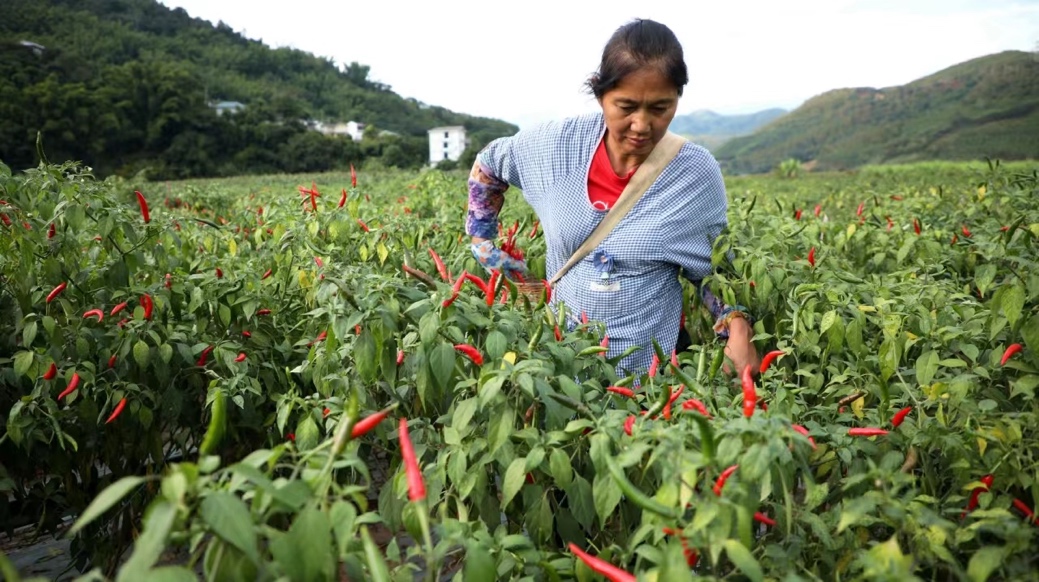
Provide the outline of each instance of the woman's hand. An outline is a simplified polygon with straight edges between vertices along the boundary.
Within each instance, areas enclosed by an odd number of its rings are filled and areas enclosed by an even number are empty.
[[[756,348],[752,341],[753,331],[746,319],[740,318],[733,318],[729,325],[729,337],[724,351],[727,358],[735,367],[736,373],[741,373],[746,366],[751,366],[752,375],[757,375],[760,361]],[[727,361],[722,370],[727,374],[731,374],[733,370],[729,366]]]
[[[497,269],[510,280],[525,280],[529,277],[527,267],[523,259],[517,259],[498,249],[491,240],[474,238],[471,248],[473,255],[482,266],[489,271]]]

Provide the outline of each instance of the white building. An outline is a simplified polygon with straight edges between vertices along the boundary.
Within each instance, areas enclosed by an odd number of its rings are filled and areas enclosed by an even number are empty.
[[[344,135],[348,136],[354,141],[361,141],[366,124],[354,121],[343,123],[339,122],[330,124],[317,123],[316,129],[326,135]]]
[[[429,162],[432,167],[445,160],[458,161],[462,154],[469,144],[466,131],[464,126],[446,126],[428,129],[430,153]]]

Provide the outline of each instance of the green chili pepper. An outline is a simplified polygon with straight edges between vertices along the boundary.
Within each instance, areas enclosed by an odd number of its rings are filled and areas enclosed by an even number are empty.
[[[609,351],[607,350],[609,349],[601,346],[590,346],[580,351],[577,355],[580,357],[599,354]]]
[[[671,385],[665,385],[661,393],[661,397],[646,412],[647,418],[653,418],[656,414],[660,413],[670,400],[671,392]]]
[[[659,362],[664,362],[668,360],[668,356],[664,352],[659,344],[655,338],[652,341],[653,347]]]
[[[696,376],[696,381],[698,385],[703,382],[705,370],[706,370],[706,349],[701,349],[698,360]]]
[[[528,344],[528,351],[533,352],[537,346],[543,333],[544,326],[539,323]]]
[[[687,415],[692,418],[698,424],[703,450],[703,454],[708,462],[714,458],[716,449],[716,445],[712,428],[707,418],[699,414]]]
[[[595,420],[596,418],[593,412],[585,405],[564,395],[556,393],[551,393],[549,396],[565,407],[575,411],[591,420]]]
[[[609,471],[617,483],[623,494],[631,501],[644,510],[649,511],[665,518],[674,519],[678,518],[678,513],[675,508],[668,507],[647,495],[636,487],[627,477],[615,460],[613,456],[606,456],[606,462]]]
[[[719,348],[716,353],[712,361],[708,376],[708,381],[713,382],[724,360],[724,348]]]
[[[366,526],[362,525],[360,531],[370,578],[374,582],[389,582],[390,578],[389,571],[381,553],[371,537]]]

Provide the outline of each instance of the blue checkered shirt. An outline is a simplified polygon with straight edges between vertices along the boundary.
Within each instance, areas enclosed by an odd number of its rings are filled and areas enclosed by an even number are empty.
[[[618,374],[647,369],[653,356],[652,338],[668,352],[676,345],[683,295],[678,273],[697,284],[712,273],[712,245],[727,223],[727,200],[722,174],[716,161],[706,149],[687,142],[650,188],[604,241],[560,280],[553,293],[553,304],[565,303],[570,327],[576,326],[582,311],[591,320],[603,322],[610,340],[609,356],[618,355],[633,345],[643,348],[620,362]],[[599,112],[544,124],[492,142],[477,157],[485,173],[519,189],[540,219],[547,245],[546,273],[549,277],[561,268],[607,213],[591,206],[586,186],[592,157],[606,130],[603,117]],[[471,221],[466,230],[476,236],[487,235]]]

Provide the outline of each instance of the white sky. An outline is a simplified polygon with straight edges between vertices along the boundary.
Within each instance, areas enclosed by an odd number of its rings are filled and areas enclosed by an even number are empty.
[[[396,93],[459,112],[504,119],[522,126],[595,109],[596,103],[583,92],[582,83],[597,67],[603,46],[615,29],[635,17],[655,19],[671,27],[683,45],[691,79],[679,108],[680,115],[702,108],[728,114],[752,112],[769,107],[793,108],[814,95],[841,87],[883,87],[903,84],[966,60],[1006,50],[1035,51],[1039,46],[1039,0],[730,0],[726,1],[536,0],[497,2],[493,0],[389,1],[339,2],[327,0],[159,0],[169,7],[183,7],[191,16],[223,22],[248,37],[276,47],[290,46],[346,64],[354,60],[371,67],[370,79],[390,85]]]

